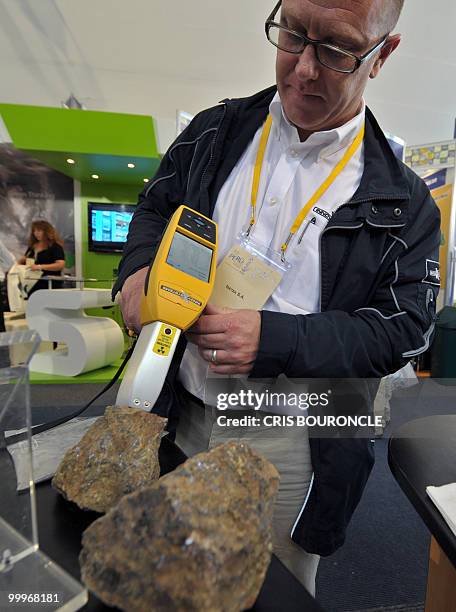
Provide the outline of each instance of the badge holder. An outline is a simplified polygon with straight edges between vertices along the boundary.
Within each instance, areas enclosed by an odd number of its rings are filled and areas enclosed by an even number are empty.
[[[36,499],[32,466],[32,453],[29,375],[29,363],[40,342],[39,336],[33,329],[21,332],[0,333],[0,472],[2,476],[0,484],[0,496],[2,500],[0,507],[0,609],[30,609],[35,605],[37,610],[62,610],[72,612],[84,606],[88,598],[86,589],[46,556],[39,548],[36,507]],[[13,443],[12,433],[27,432],[27,438],[22,442],[27,459],[28,487],[18,492],[16,476],[9,450]]]
[[[292,265],[284,259],[283,254],[260,244],[253,239],[246,233],[241,233],[235,243],[218,267],[213,291],[210,302],[217,306],[239,309],[244,308],[258,310],[262,308],[290,269]]]

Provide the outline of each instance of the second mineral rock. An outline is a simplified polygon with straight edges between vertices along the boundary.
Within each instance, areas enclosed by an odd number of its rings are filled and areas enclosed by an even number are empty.
[[[228,442],[208,452],[197,455],[152,485],[125,497],[107,514],[93,523],[83,534],[83,547],[80,558],[83,579],[89,589],[107,604],[131,612],[237,612],[253,606],[261,587],[270,561],[272,546],[271,525],[274,501],[280,479],[274,466],[244,443]]]

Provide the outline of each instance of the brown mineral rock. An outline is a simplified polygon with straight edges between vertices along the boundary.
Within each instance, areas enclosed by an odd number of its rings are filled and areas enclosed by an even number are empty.
[[[78,443],[67,452],[54,476],[52,484],[66,498],[76,503],[79,507],[103,513],[116,505],[123,496],[148,485],[159,478],[158,450],[160,443],[160,436],[167,421],[159,416],[129,407],[108,407],[103,417],[99,418]]]
[[[269,564],[272,549],[271,524],[275,496],[280,478],[274,466],[244,443],[228,442],[188,460],[174,471],[147,487],[123,498],[108,514],[94,522],[83,534],[83,547],[80,557],[83,580],[90,590],[106,603],[130,612],[234,612],[250,608],[257,598]]]

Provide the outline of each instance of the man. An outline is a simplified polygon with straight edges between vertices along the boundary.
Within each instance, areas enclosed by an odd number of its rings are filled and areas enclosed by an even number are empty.
[[[156,176],[143,191],[132,223],[114,294],[121,289],[121,301],[126,325],[138,329],[138,307],[147,267],[169,216],[182,202],[219,222],[220,262],[253,218],[251,237],[265,247],[284,252],[292,267],[261,309],[228,310],[210,306],[186,336],[189,341],[178,376],[187,391],[177,431],[177,441],[189,454],[233,437],[242,437],[275,463],[282,477],[274,518],[274,551],[312,593],[319,556],[330,554],[343,543],[346,527],[358,502],[374,461],[369,439],[308,439],[307,432],[293,428],[273,433],[251,428],[224,430],[216,425],[213,409],[200,406],[194,398],[210,403],[206,380],[207,371],[221,375],[247,375],[253,378],[378,378],[395,371],[428,348],[434,324],[437,287],[429,281],[429,269],[438,266],[439,214],[423,182],[395,158],[371,112],[365,108],[363,93],[369,78],[375,78],[400,41],[400,34],[392,35],[402,7],[402,0],[284,0],[275,7],[266,24],[267,38],[277,47],[276,86],[245,99],[229,100],[199,114],[167,152]],[[262,142],[265,147],[259,182],[256,211],[250,208],[252,178]],[[306,202],[313,204],[296,228],[294,222]],[[269,120],[271,129],[268,137],[263,135]]]

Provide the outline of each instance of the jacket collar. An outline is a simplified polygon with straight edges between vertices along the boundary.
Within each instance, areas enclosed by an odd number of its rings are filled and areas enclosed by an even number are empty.
[[[366,108],[365,157],[365,166],[363,176],[359,187],[352,200],[375,199],[406,200],[410,198],[410,190],[403,163],[396,158],[384,134],[370,109]]]
[[[355,206],[357,220],[365,219],[371,227],[388,228],[401,228],[407,224],[409,204],[411,196],[409,184],[406,178],[406,169],[404,164],[396,158],[387,140],[370,109],[366,107],[366,128],[364,142],[364,170],[359,187],[347,206],[342,208],[338,211],[337,224],[352,224],[354,217],[353,210]]]

